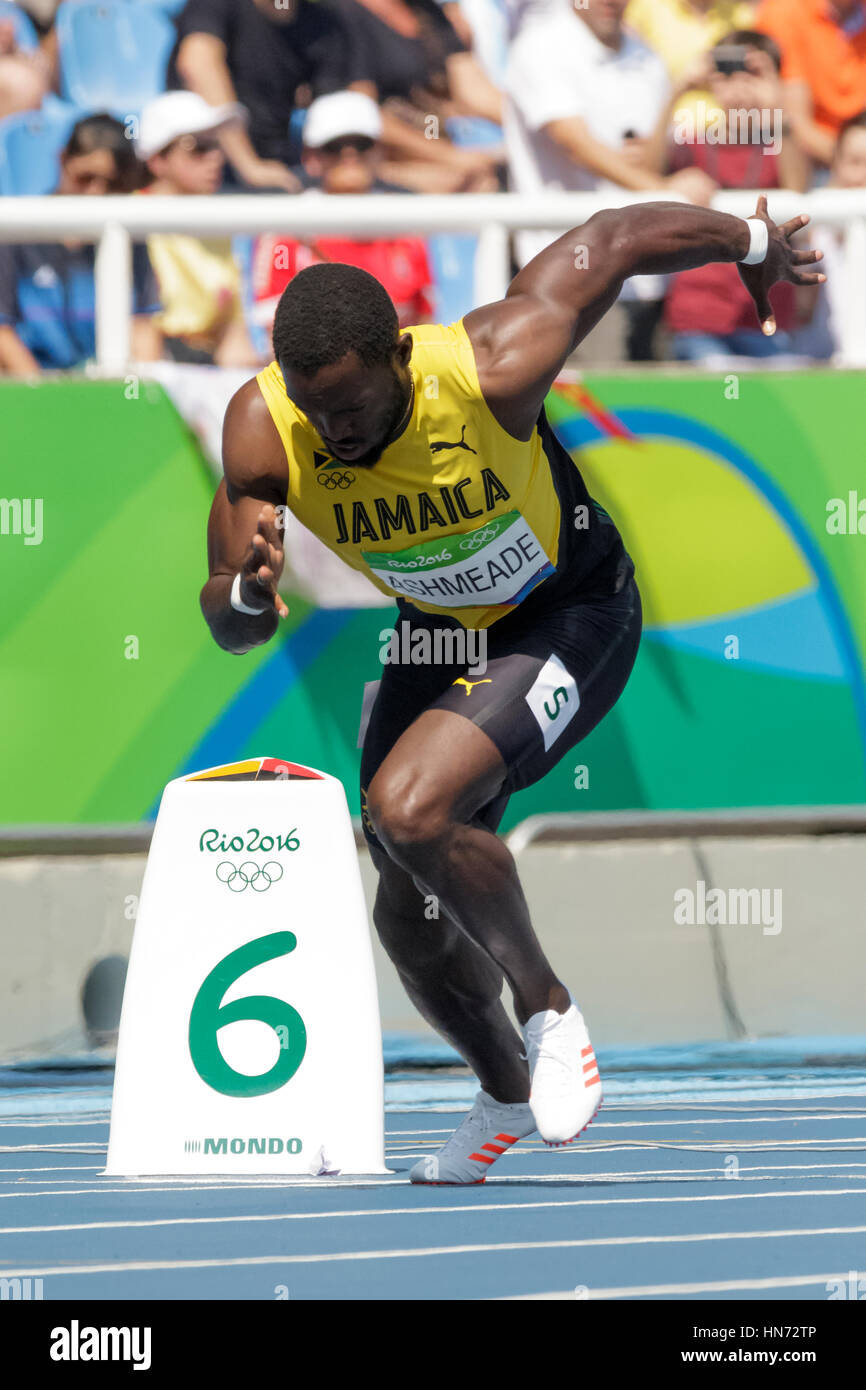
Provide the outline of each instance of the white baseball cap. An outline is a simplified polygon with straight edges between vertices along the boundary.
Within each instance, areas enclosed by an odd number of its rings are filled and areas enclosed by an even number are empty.
[[[237,103],[212,106],[193,91],[179,90],[161,94],[146,104],[141,113],[138,138],[135,143],[138,157],[147,161],[183,135],[213,132],[246,121],[246,109]]]
[[[366,94],[354,91],[342,91],[320,97],[312,102],[307,112],[302,131],[303,144],[309,148],[316,149],[337,138],[353,135],[365,136],[373,140],[381,139],[382,132],[382,119],[380,110],[376,102]]]

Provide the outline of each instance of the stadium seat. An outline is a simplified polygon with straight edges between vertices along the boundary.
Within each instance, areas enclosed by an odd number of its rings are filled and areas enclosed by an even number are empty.
[[[42,195],[54,192],[59,173],[59,155],[75,122],[83,113],[58,101],[46,102],[40,110],[15,114],[0,121],[0,196]]]
[[[0,0],[0,23],[11,21],[17,47],[22,50],[32,50],[38,47],[39,42],[38,34],[28,14],[10,0]]]
[[[56,23],[63,97],[72,103],[92,110],[104,109],[121,118],[138,112],[146,102],[164,90],[167,64],[176,36],[172,20],[154,4],[121,0],[65,0],[58,9]]]
[[[474,282],[475,258],[478,242],[477,236],[468,234],[438,234],[428,238],[428,249],[435,285],[435,317],[438,322],[449,324],[459,319],[474,307]]]

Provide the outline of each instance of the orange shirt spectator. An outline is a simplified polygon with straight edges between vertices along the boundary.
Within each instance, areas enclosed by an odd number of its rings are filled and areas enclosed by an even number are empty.
[[[828,164],[832,156],[836,136],[842,124],[866,107],[866,9],[861,0],[763,0],[754,26],[772,36],[780,46],[783,56],[782,79],[800,91],[804,104],[803,116],[812,126],[809,154],[823,164]]]

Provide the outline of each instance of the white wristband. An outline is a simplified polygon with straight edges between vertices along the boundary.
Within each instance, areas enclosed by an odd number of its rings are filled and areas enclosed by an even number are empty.
[[[765,222],[756,218],[745,219],[750,230],[750,247],[746,256],[741,259],[740,263],[746,265],[755,265],[762,264],[766,259],[769,243],[769,229]]]
[[[240,591],[241,575],[239,571],[235,577],[232,585],[230,600],[232,608],[241,613],[252,616],[257,616],[267,611],[267,608],[252,608],[244,604],[240,597]]]

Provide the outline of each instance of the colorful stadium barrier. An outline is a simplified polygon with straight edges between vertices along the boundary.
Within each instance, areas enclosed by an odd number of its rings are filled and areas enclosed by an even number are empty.
[[[859,418],[864,376],[854,372],[813,371],[728,377],[676,374],[594,376],[551,393],[550,416],[586,475],[591,491],[619,523],[637,565],[647,631],[633,676],[621,702],[590,738],[541,783],[513,798],[504,829],[535,812],[857,803],[866,800],[866,504],[858,499],[859,445],[847,422]],[[0,674],[6,754],[0,793],[0,824],[129,822],[153,816],[161,786],[193,768],[233,761],[270,746],[340,777],[358,815],[356,739],[363,683],[379,676],[380,631],[393,622],[393,609],[326,609],[288,594],[291,611],[280,640],[239,660],[215,648],[198,609],[198,592],[205,576],[204,527],[214,484],[196,443],[159,385],[58,380],[0,386],[5,445],[0,522],[0,577],[9,601],[0,612]]]

